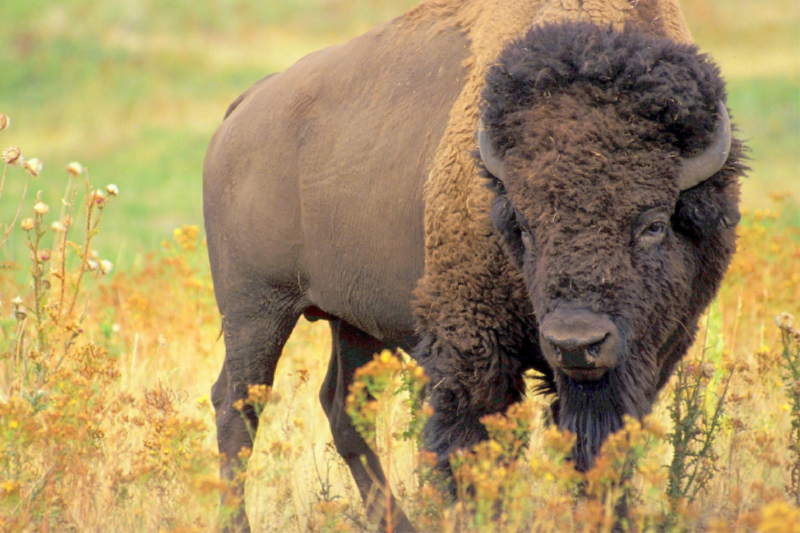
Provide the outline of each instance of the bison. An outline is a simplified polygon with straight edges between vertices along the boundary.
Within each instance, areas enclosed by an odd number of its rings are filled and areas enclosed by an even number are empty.
[[[223,324],[226,358],[212,391],[223,477],[233,478],[241,449],[253,446],[248,425],[259,426],[254,410],[233,408],[253,384],[271,386],[283,346],[300,316],[328,320],[333,338],[330,365],[319,395],[338,451],[347,462],[372,519],[401,532],[414,529],[395,504],[391,523],[385,523],[385,479],[377,457],[352,426],[343,405],[355,370],[382,349],[405,349],[423,364],[433,383],[428,398],[435,411],[424,431],[426,442],[447,474],[450,453],[487,437],[479,417],[504,410],[524,396],[523,372],[535,368],[542,376],[541,391],[553,394],[552,420],[579,437],[572,455],[576,469],[587,470],[605,438],[621,426],[623,415],[644,416],[696,335],[699,317],[715,295],[733,252],[743,146],[731,133],[724,83],[715,65],[692,45],[677,4],[664,0],[556,2],[535,1],[446,0],[429,2],[354,40],[307,56],[285,72],[262,79],[232,104],[209,146],[204,169],[204,211],[212,276]],[[242,504],[233,528],[249,530]]]

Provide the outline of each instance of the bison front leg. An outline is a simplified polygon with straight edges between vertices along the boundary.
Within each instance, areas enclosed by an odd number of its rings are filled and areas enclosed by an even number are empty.
[[[386,348],[383,344],[347,323],[337,320],[331,320],[332,352],[327,374],[320,392],[320,401],[329,421],[334,443],[338,452],[349,467],[365,505],[370,522],[379,524],[379,532],[413,532],[414,529],[392,495],[378,457],[354,427],[346,410],[346,400],[356,369],[371,361],[374,354]]]
[[[446,340],[429,333],[423,335],[415,351],[415,356],[424,367],[430,379],[429,402],[434,411],[424,430],[425,447],[437,454],[437,468],[444,475],[447,487],[453,497],[457,494],[450,463],[450,455],[458,449],[468,449],[489,436],[479,419],[486,415],[505,411],[512,404],[520,401],[524,397],[525,385],[522,375],[525,369],[517,357],[494,347],[490,348],[479,343],[475,344],[477,350],[462,351]]]
[[[537,327],[520,272],[505,257],[499,236],[487,232],[489,255],[475,254],[468,240],[453,247],[445,243],[432,255],[426,257],[426,275],[419,281],[414,293],[414,313],[419,341],[411,355],[424,367],[429,377],[429,402],[434,411],[424,430],[425,447],[437,454],[437,466],[444,474],[454,495],[450,455],[458,449],[468,449],[488,436],[479,419],[483,416],[505,411],[509,406],[521,400],[525,392],[524,371],[531,368],[544,371],[547,366],[536,343]]]
[[[299,317],[299,312],[292,299],[284,296],[278,291],[273,290],[265,292],[254,291],[236,300],[236,309],[227,309],[223,321],[226,356],[219,378],[212,388],[212,402],[215,408],[218,446],[221,457],[220,475],[230,483],[230,490],[221,499],[223,515],[232,509],[232,515],[223,518],[223,532],[250,532],[244,504],[244,475],[238,475],[246,470],[247,461],[258,427],[258,418],[252,406],[244,405],[241,410],[236,408],[237,401],[247,399],[249,387],[253,385],[272,386],[276,367],[284,345]]]

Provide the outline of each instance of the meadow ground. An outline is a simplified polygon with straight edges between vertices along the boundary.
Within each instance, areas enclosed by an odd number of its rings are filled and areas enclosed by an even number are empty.
[[[21,213],[0,252],[0,527],[9,531],[206,531],[214,528],[218,495],[227,488],[217,481],[213,411],[207,397],[224,355],[202,237],[200,178],[205,147],[229,102],[262,75],[285,68],[310,50],[341,41],[401,12],[410,2],[367,1],[211,2],[198,5],[170,1],[12,0],[4,3],[0,26],[0,112],[12,116],[12,125],[0,133],[0,150],[13,143],[46,163],[40,177],[31,180]],[[752,175],[745,181],[739,250],[717,300],[706,318],[704,333],[643,427],[632,423],[624,437],[611,442],[599,469],[580,480],[563,461],[568,441],[541,423],[546,399],[533,397],[506,421],[486,421],[496,429],[494,444],[463,460],[460,485],[477,487],[447,507],[425,481],[425,460],[416,453],[415,434],[401,435],[414,422],[403,395],[386,394],[375,423],[375,441],[411,520],[424,530],[608,531],[615,498],[628,492],[634,521],[642,530],[705,531],[798,531],[800,380],[797,344],[774,321],[784,311],[800,320],[800,59],[800,5],[786,0],[754,5],[743,0],[683,2],[684,13],[700,47],[714,56],[729,81],[729,106],[752,151]],[[264,531],[342,531],[368,529],[349,473],[332,448],[330,432],[316,396],[331,348],[326,324],[301,322],[287,345],[250,462],[247,503],[252,522]],[[0,202],[0,240],[14,217],[27,174],[9,166]],[[363,377],[368,386],[404,380],[393,359],[378,359]],[[76,157],[91,171],[87,189],[84,174],[71,177],[63,168]],[[71,232],[49,229],[70,210],[73,204]],[[531,443],[519,461],[508,458],[524,439]],[[636,472],[627,486],[614,475],[629,467]],[[99,234],[84,230],[102,214]],[[495,502],[504,501],[504,515],[493,516]],[[724,390],[724,411],[715,417]]]

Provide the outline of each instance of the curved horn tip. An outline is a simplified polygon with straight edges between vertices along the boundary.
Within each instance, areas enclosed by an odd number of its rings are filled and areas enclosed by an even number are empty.
[[[727,110],[723,102],[718,101],[718,114],[720,118],[710,145],[700,153],[690,158],[683,158],[678,181],[679,187],[681,191],[695,187],[721,170],[728,158],[732,141],[731,126]]]

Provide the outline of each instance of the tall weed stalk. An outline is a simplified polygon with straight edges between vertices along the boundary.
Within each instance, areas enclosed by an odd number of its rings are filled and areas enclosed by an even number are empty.
[[[790,453],[789,460],[789,482],[787,486],[787,490],[794,504],[800,507],[800,331],[793,326],[793,317],[787,313],[782,313],[776,317],[776,323],[781,330],[783,349],[782,353],[781,376],[785,386],[786,394],[789,400],[789,408],[791,420],[790,442],[788,448]]]
[[[669,469],[669,481],[666,492],[670,502],[668,524],[672,527],[677,527],[684,509],[696,499],[699,493],[708,487],[714,474],[717,459],[715,441],[723,422],[726,396],[733,374],[732,369],[726,373],[723,364],[724,344],[721,331],[722,318],[718,303],[714,302],[708,312],[700,357],[682,361],[677,365],[674,391],[668,408],[673,428],[667,436],[673,448],[673,454]]]

